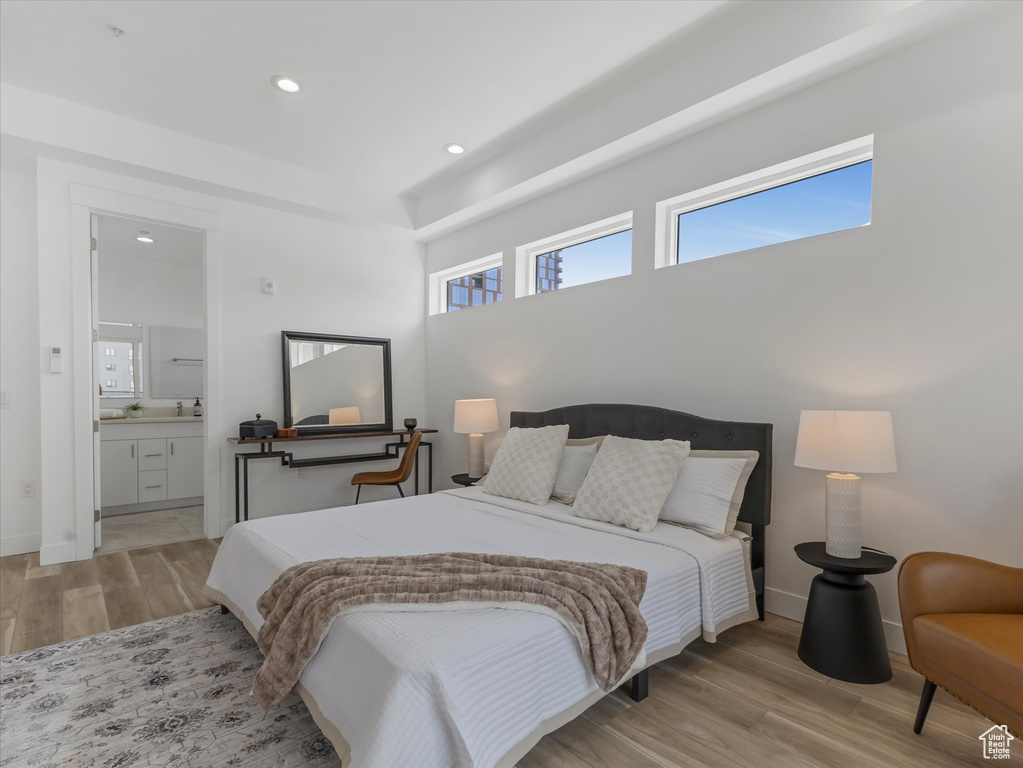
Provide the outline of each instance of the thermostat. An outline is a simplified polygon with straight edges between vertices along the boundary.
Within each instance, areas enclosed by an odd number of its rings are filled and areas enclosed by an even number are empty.
[[[62,370],[62,348],[53,346],[49,348],[49,358],[50,360],[49,369],[51,373],[60,373]]]

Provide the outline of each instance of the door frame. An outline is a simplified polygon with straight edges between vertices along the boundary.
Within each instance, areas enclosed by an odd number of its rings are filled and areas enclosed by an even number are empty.
[[[221,474],[219,445],[212,445],[217,433],[211,426],[218,423],[221,401],[220,336],[220,217],[217,213],[71,182],[70,186],[72,253],[72,291],[74,406],[75,502],[75,540],[76,560],[92,559],[94,549],[94,490],[92,317],[94,312],[91,273],[91,214],[102,214],[146,220],[201,231],[204,236],[203,281],[204,327],[206,336],[204,375],[205,398],[203,430],[204,446],[204,532],[208,539],[221,536]]]

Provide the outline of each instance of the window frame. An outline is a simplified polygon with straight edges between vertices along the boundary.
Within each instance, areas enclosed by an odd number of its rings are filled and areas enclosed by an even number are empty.
[[[516,247],[515,298],[532,295],[538,295],[536,289],[537,257],[556,250],[562,250],[577,245],[633,229],[633,211],[626,212],[564,232]],[[633,264],[630,258],[630,269],[628,274],[603,279],[613,279],[633,275]],[[541,293],[557,293],[568,288],[560,288]],[[585,285],[604,280],[595,280]],[[581,286],[568,286],[572,288]]]
[[[504,269],[504,255],[502,251],[488,256],[479,258],[468,262],[464,262],[449,268],[431,273],[429,277],[429,312],[430,316],[448,313],[447,298],[447,286],[448,282],[500,267],[502,271],[502,301],[507,293],[507,281]],[[492,304],[484,304],[474,308],[497,305],[502,302],[497,301]]]
[[[737,177],[691,191],[656,204],[655,269],[678,265],[678,241],[679,217],[687,213],[758,193],[874,159],[874,135],[866,136]],[[699,261],[717,256],[709,256]]]

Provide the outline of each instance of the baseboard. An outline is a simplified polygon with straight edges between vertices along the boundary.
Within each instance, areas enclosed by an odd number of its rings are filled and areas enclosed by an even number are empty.
[[[76,542],[73,541],[50,545],[45,545],[40,548],[40,565],[43,566],[57,564],[67,562],[73,562],[77,560],[77,547]]]
[[[765,599],[765,609],[769,612],[803,623],[807,601],[807,597],[772,588],[766,587],[764,591]]]
[[[141,503],[108,507],[102,508],[102,514],[104,518],[144,512],[157,511],[187,507],[200,506],[204,505],[204,496],[175,499]]]
[[[802,623],[805,614],[807,597],[768,587],[765,591],[765,607],[767,611]],[[906,654],[905,640],[901,623],[886,620],[882,621],[887,645],[890,651]]]
[[[41,533],[33,533],[15,536],[8,536],[0,537],[0,556],[14,555],[39,551],[41,540]]]

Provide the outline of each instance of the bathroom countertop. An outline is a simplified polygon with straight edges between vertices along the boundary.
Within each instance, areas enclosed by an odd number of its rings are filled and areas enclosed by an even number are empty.
[[[197,417],[189,415],[179,417],[173,416],[152,417],[104,419],[100,421],[101,425],[106,424],[142,424],[163,423],[186,422],[204,422],[204,416]]]

